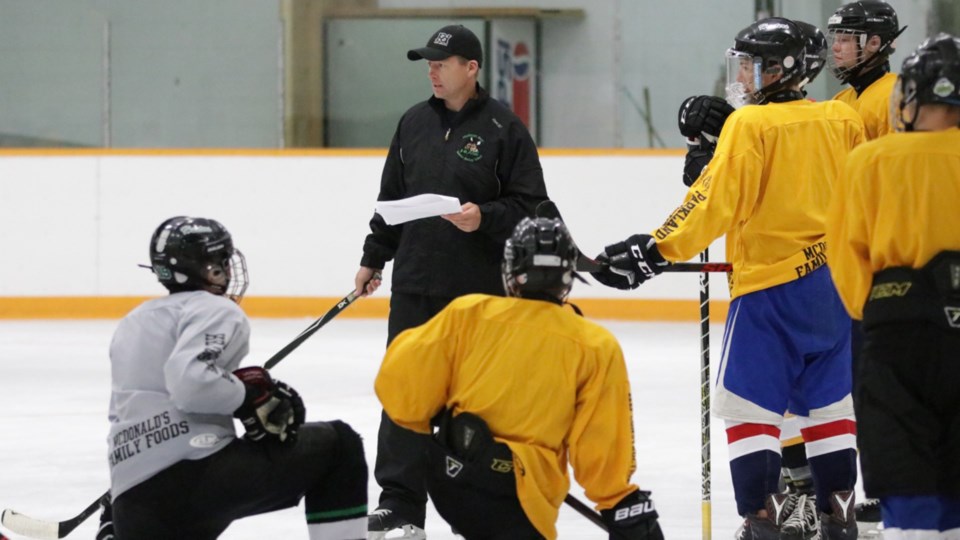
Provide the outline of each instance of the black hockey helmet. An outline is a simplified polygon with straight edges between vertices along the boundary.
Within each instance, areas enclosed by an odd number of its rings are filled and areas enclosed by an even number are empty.
[[[818,27],[812,24],[803,21],[793,20],[800,29],[805,39],[805,72],[801,87],[805,86],[813,82],[825,65],[827,60],[827,52],[828,46],[826,37]]]
[[[865,70],[869,70],[886,62],[888,58],[895,50],[894,41],[907,27],[900,28],[896,12],[890,4],[881,0],[859,0],[844,5],[837,9],[829,19],[827,26],[831,48],[839,36],[852,36],[856,41],[858,48],[857,58],[853,65],[839,66],[831,54],[830,61],[831,72],[843,83]],[[880,46],[874,54],[868,56],[865,50],[870,36],[879,36]]]
[[[506,241],[502,266],[502,274],[505,291],[509,296],[520,297],[536,296],[538,293],[553,296],[562,301],[568,296],[573,284],[575,267],[578,251],[565,225],[560,219],[550,218],[524,218],[516,227],[511,237]]]
[[[941,104],[960,106],[960,39],[944,32],[927,39],[909,56],[904,60],[891,100],[891,112],[895,125],[907,131],[912,131],[919,106],[931,104]]]
[[[226,296],[237,302],[241,300],[248,284],[246,264],[242,253],[234,248],[231,235],[222,224],[212,219],[178,216],[165,220],[153,233],[150,243],[151,268],[159,281],[171,292],[206,290],[214,294]]]
[[[785,18],[771,17],[753,23],[736,34],[734,47],[727,50],[727,101],[736,108],[743,105],[764,103],[769,96],[801,81],[805,71],[805,61],[806,39],[801,29],[795,22]]]

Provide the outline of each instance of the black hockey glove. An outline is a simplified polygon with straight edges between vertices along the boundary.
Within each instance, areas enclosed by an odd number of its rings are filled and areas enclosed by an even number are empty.
[[[605,285],[623,290],[636,288],[645,281],[662,272],[665,267],[669,264],[661,255],[652,236],[645,234],[638,234],[630,237],[624,241],[606,246],[605,251],[596,257],[597,261],[608,265],[603,270],[591,273],[596,280]]]
[[[688,151],[686,155],[683,173],[683,182],[685,186],[690,187],[699,177],[703,170],[713,157],[714,151],[713,147],[706,148],[701,145],[688,145]]]
[[[305,408],[302,400],[297,392],[283,382],[272,379],[267,371],[260,367],[249,367],[239,369],[233,372],[244,384],[246,391],[245,399],[233,414],[240,420],[246,430],[245,438],[252,441],[261,441],[268,437],[275,438],[282,442],[291,442],[295,440],[299,426],[305,421]]]
[[[735,110],[724,99],[713,96],[702,95],[689,97],[681,104],[678,115],[679,131],[691,142],[705,142],[715,146],[726,118]]]
[[[637,490],[625,496],[614,508],[601,511],[601,516],[609,531],[609,540],[664,540],[664,535],[657,521],[658,514],[648,491]]]
[[[104,495],[100,502],[101,508],[100,521],[98,530],[96,536],[96,540],[114,540],[115,536],[112,518],[112,500],[109,492]]]

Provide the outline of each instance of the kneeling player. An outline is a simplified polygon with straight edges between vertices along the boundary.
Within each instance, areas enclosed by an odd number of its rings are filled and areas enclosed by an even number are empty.
[[[310,540],[354,540],[366,537],[367,468],[359,435],[341,421],[304,423],[305,411],[299,394],[258,367],[236,368],[248,351],[249,321],[237,304],[246,288],[245,259],[233,246],[231,235],[216,220],[175,216],[161,224],[150,241],[151,268],[170,295],[142,303],[121,321],[111,343],[112,391],[109,414],[111,425],[109,441],[113,527],[118,538],[145,540],[179,538],[198,540],[217,538],[235,519],[298,505],[304,497]],[[243,440],[235,436],[233,418],[239,418],[247,430]],[[107,521],[101,534],[109,534]]]
[[[502,272],[508,297],[474,294],[457,298],[426,324],[401,333],[389,347],[374,386],[386,412],[397,425],[422,433],[431,433],[431,418],[439,427],[433,435],[429,454],[427,489],[439,513],[464,537],[512,540],[556,538],[555,521],[570,484],[566,469],[569,455],[577,480],[600,511],[613,539],[658,540],[663,538],[649,493],[628,482],[635,466],[629,382],[621,349],[610,332],[563,306],[572,285],[577,252],[564,225],[558,219],[523,219],[506,244]]]

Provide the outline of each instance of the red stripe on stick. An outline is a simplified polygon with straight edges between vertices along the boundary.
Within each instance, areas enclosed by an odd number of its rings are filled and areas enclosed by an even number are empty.
[[[735,426],[726,429],[728,441],[728,445],[743,439],[756,436],[767,435],[778,439],[780,434],[780,429],[774,425],[766,424],[745,423]]]

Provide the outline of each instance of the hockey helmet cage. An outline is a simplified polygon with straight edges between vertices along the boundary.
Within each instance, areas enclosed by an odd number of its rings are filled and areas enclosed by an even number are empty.
[[[726,90],[728,102],[736,108],[749,104],[762,104],[768,97],[801,81],[805,70],[806,39],[798,25],[790,19],[771,17],[753,23],[736,34],[734,47],[727,50],[727,83]]]
[[[898,129],[913,131],[918,109],[921,105],[940,104],[960,106],[960,39],[949,34],[941,33],[927,39],[909,56],[904,60],[891,100],[891,113],[894,124]]]
[[[806,41],[805,52],[805,74],[800,86],[803,87],[813,82],[826,64],[828,47],[826,36],[823,33],[817,26],[803,21],[795,20],[794,21],[800,29]]]
[[[563,301],[572,289],[575,267],[578,251],[565,225],[560,219],[550,218],[524,218],[516,227],[511,237],[506,241],[502,266],[502,275],[505,291],[508,296],[523,297],[547,294]]]
[[[239,303],[249,284],[245,260],[242,253],[234,248],[231,235],[222,224],[213,219],[177,216],[166,220],[153,233],[150,243],[150,253],[151,267],[158,280],[171,292],[205,290],[218,295],[226,296]]]
[[[856,60],[850,65],[839,65],[834,55],[830,55],[828,62],[835,77],[845,83],[862,72],[867,71],[886,62],[889,56],[895,52],[895,40],[907,27],[900,28],[896,11],[890,4],[881,0],[859,0],[843,5],[829,18],[827,27],[830,47],[834,47],[838,38],[845,37],[854,41],[857,47]],[[877,51],[868,57],[865,50],[870,37],[875,35],[879,37],[880,45]]]

